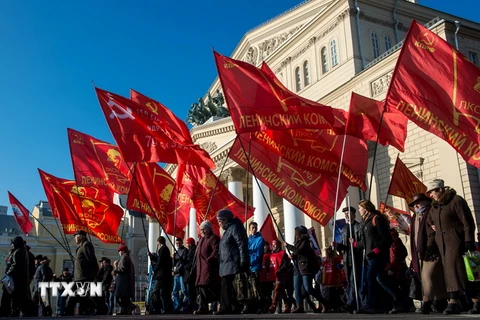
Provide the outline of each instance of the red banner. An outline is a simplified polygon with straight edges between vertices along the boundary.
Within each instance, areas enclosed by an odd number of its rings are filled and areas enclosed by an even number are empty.
[[[324,226],[328,223],[334,212],[334,204],[337,182],[335,177],[320,174],[301,169],[274,153],[254,140],[249,144],[249,139],[244,137],[246,135],[238,135],[230,153],[230,158],[249,171],[272,190],[298,208],[310,217]],[[347,193],[347,189],[348,185],[342,180],[340,184],[338,199],[338,203],[341,203]],[[252,169],[249,165],[250,162]]]
[[[191,201],[181,194],[177,198],[177,193],[175,181],[165,170],[155,163],[136,163],[134,171],[134,176],[128,196],[127,205],[127,209],[141,212],[159,221],[167,234],[183,238],[185,234],[184,229],[188,223]]]
[[[183,180],[182,193],[186,195],[192,200],[193,206],[197,212],[197,222],[200,223],[205,220],[210,221],[216,229],[218,226],[216,215],[221,209],[230,209],[243,223],[245,220],[245,205],[241,200],[234,196],[222,182],[218,181],[218,177],[212,172],[209,169],[187,165],[184,173]],[[253,215],[255,209],[251,206],[248,206],[247,215],[247,219]],[[213,196],[210,208],[207,213],[208,204]]]
[[[251,133],[252,140],[255,140],[300,169],[327,175],[338,177],[338,172],[340,168],[340,163],[344,140],[344,136],[337,135],[331,130],[290,130],[286,131],[270,130],[259,132]],[[347,136],[345,143],[345,150],[346,154],[343,158],[342,171],[342,179],[347,181],[349,185],[357,186],[366,191],[366,174],[368,162],[368,152],[365,142],[355,137]],[[244,135],[245,140],[249,135]]]
[[[402,198],[406,199],[407,203],[410,203],[413,199],[413,195],[420,193],[426,193],[427,188],[406,166],[401,160],[397,157],[389,188],[387,194],[393,195]]]
[[[444,40],[415,21],[411,25],[399,56],[386,99],[388,109],[397,109],[420,127],[436,135],[447,142],[469,163],[480,169],[480,69]]]
[[[185,163],[212,168],[216,167],[215,166],[208,153],[195,144],[191,144],[183,145],[181,141],[175,140],[176,136],[171,134],[165,126],[165,119],[160,118],[156,109],[150,105],[144,106],[124,97],[96,88],[95,89],[102,109],[108,124],[126,162],[161,162],[178,164]]]
[[[243,61],[235,60],[214,52],[218,72],[227,104],[237,133],[243,133],[267,130],[308,129],[334,129],[338,124],[336,116],[346,120],[343,110],[335,109],[301,97],[290,92],[274,75],[266,66],[261,69]]]
[[[11,204],[14,215],[14,217],[18,225],[24,234],[27,235],[33,227],[33,225],[29,219],[30,212],[9,192],[8,191],[9,200]]]
[[[105,243],[120,243],[121,239],[117,234],[119,225],[124,212],[121,208],[114,204],[97,198],[99,190],[92,187],[81,187],[77,186],[75,181],[62,179],[58,178],[39,169],[39,172],[46,195],[54,216],[59,218],[65,234],[73,234],[78,230],[82,230],[95,236]]]
[[[68,128],[68,134],[71,154],[76,181],[78,186],[90,187],[94,187],[99,190],[102,194],[97,198],[112,201],[113,199],[113,193],[123,194],[127,194],[130,186],[131,173],[127,164],[123,159],[118,147],[111,144],[94,138],[86,134]]]
[[[384,109],[385,103],[381,101],[374,100],[352,92],[348,117],[345,134],[357,137],[363,140],[377,141],[382,145],[392,145],[400,151],[404,153],[404,146],[407,133],[407,117],[396,109],[392,109],[384,113],[380,129],[380,120]]]
[[[152,99],[132,89],[130,91],[130,99],[135,102],[150,109],[152,112],[158,116],[158,123],[164,130],[166,134],[171,136],[172,140],[178,141],[182,144],[187,145],[193,143],[189,130],[185,122],[179,119],[174,113],[159,102]]]
[[[277,240],[278,238],[276,233],[275,230],[272,218],[270,214],[268,214],[259,231],[266,242],[267,240],[271,245],[273,240]]]

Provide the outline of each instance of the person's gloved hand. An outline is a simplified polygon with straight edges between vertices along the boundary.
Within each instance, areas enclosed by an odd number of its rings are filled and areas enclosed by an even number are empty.
[[[367,257],[368,259],[372,259],[373,258],[381,253],[380,249],[376,248],[373,248],[371,252],[367,254]]]
[[[437,259],[439,254],[438,249],[436,246],[427,246],[426,250],[425,251],[425,261],[433,261]]]
[[[472,241],[466,241],[465,244],[465,252],[471,251],[470,252],[476,251],[476,247],[474,242]]]

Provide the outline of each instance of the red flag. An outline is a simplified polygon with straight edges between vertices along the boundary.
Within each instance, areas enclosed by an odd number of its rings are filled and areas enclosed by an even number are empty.
[[[33,227],[33,225],[29,219],[29,216],[30,212],[9,192],[8,191],[9,200],[11,204],[14,215],[14,217],[18,225],[24,234],[27,235]]]
[[[480,103],[480,69],[444,40],[413,20],[399,56],[386,99],[388,109],[398,109],[419,126],[446,141],[469,163],[480,169],[480,114],[478,110]]]
[[[266,218],[260,230],[260,232],[263,238],[271,244],[273,240],[277,240],[278,238],[276,233],[275,230],[271,215],[269,213]]]
[[[165,170],[155,163],[136,163],[134,171],[134,178],[128,196],[127,205],[127,209],[138,211],[158,220],[167,234],[183,238],[185,233],[184,230],[188,222],[191,203],[187,198],[186,202],[184,197],[177,197],[178,192],[176,186],[175,181]],[[176,210],[176,218],[175,215],[175,208]]]
[[[344,150],[343,146],[344,140],[344,136],[337,135],[331,130],[303,130],[298,129],[294,130],[283,131],[275,130],[268,130],[251,134],[251,138],[300,169],[331,176],[338,177],[341,157]],[[365,142],[355,137],[347,136],[345,143],[345,149],[347,154],[343,157],[342,172],[341,178],[347,181],[349,185],[358,186],[366,191],[366,174],[368,162],[368,154]],[[248,135],[243,135],[246,140]]]
[[[411,226],[411,216],[408,212],[389,206],[382,202],[380,202],[379,211],[384,214],[384,215],[388,220],[391,228],[395,228],[405,234],[410,234]]]
[[[281,197],[287,200],[306,214],[316,221],[325,226],[333,215],[334,211],[334,204],[337,182],[337,178],[332,176],[323,175],[298,168],[269,150],[252,139],[250,145],[248,139],[244,137],[246,135],[238,135],[230,153],[230,158],[257,177],[261,181]],[[346,194],[348,185],[341,179],[340,184],[338,200],[340,204]],[[250,163],[253,170],[249,166],[248,159]],[[242,147],[242,143],[245,149],[245,153]]]
[[[124,211],[119,207],[110,202],[98,199],[98,190],[92,187],[81,187],[77,186],[75,181],[62,179],[56,177],[38,169],[46,195],[53,212],[54,216],[59,218],[65,234],[72,234],[79,230],[83,230],[95,236],[105,243],[120,243],[121,239],[117,234],[118,227]]]
[[[68,131],[69,142],[76,182],[78,186],[93,187],[97,188],[101,193],[98,198],[110,201],[113,199],[113,193],[123,194],[127,194],[130,184],[131,173],[128,165],[123,159],[118,147],[69,128]]]
[[[292,93],[281,84],[272,72],[257,68],[249,63],[229,58],[214,52],[218,72],[227,104],[237,133],[245,133],[270,129],[275,130],[298,129],[333,129],[338,123],[336,117],[345,118],[343,110],[335,109],[301,97]]]
[[[189,130],[185,122],[181,120],[170,110],[160,103],[132,89],[130,91],[130,96],[131,100],[139,104],[148,108],[155,114],[158,116],[158,122],[165,131],[171,133],[174,140],[178,141],[182,144],[187,145],[193,143]]]
[[[396,162],[392,176],[391,181],[387,194],[393,195],[402,198],[406,199],[408,203],[412,202],[414,194],[423,193],[427,192],[427,187],[412,173],[400,159],[398,156]]]
[[[96,88],[95,89],[102,109],[111,131],[126,162],[161,162],[178,164],[185,163],[212,168],[216,167],[215,166],[208,153],[197,145],[193,144],[183,144],[176,139],[178,135],[172,134],[165,125],[165,120],[160,118],[156,109],[149,105],[143,106],[127,98]]]
[[[352,92],[348,117],[345,134],[357,137],[364,140],[377,141],[378,134],[378,142],[383,145],[392,145],[400,151],[404,152],[404,146],[407,133],[407,117],[396,109],[391,109],[383,114],[380,131],[379,133],[380,121],[386,103],[380,101],[374,100]]]
[[[219,181],[217,177],[210,169],[186,165],[183,179],[182,194],[187,198],[192,200],[193,206],[197,212],[197,222],[200,223],[205,220],[210,221],[216,229],[218,226],[216,215],[221,209],[230,209],[243,223],[245,220],[245,204],[231,193],[225,185]],[[253,215],[255,209],[251,206],[248,206],[247,215],[247,219]],[[208,204],[213,196],[210,208],[207,213]]]

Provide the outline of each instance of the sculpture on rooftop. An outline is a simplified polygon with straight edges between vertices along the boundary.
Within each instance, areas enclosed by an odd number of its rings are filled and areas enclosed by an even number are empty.
[[[187,121],[194,126],[201,125],[214,116],[221,118],[229,117],[230,115],[228,110],[224,107],[225,100],[221,92],[218,88],[214,97],[213,98],[209,92],[207,95],[207,99],[206,103],[201,96],[196,103],[194,103],[190,106],[190,110],[188,112]]]

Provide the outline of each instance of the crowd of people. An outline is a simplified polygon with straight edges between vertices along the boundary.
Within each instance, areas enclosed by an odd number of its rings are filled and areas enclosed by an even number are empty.
[[[478,251],[474,239],[475,225],[472,213],[466,201],[440,179],[436,179],[429,184],[427,192],[415,195],[408,205],[413,213],[410,235],[410,255],[397,230],[391,227],[386,217],[368,200],[360,201],[357,208],[343,207],[347,224],[342,228],[341,241],[333,242],[321,252],[313,243],[316,237],[304,226],[296,226],[293,244],[274,240],[270,243],[263,238],[256,222],[249,222],[248,231],[231,210],[220,210],[217,215],[221,236],[215,234],[212,223],[206,220],[201,223],[198,243],[192,238],[188,238],[185,246],[181,238],[176,239],[174,252],[170,252],[163,235],[158,238],[155,252],[148,253],[152,263],[147,309],[149,314],[189,313],[198,314],[293,313],[315,312],[382,313],[394,314],[413,311],[423,314],[442,312],[446,315],[462,313],[480,314],[479,290],[475,288],[476,282],[468,281],[463,257],[464,253]],[[118,247],[119,257],[112,265],[110,259],[104,257],[98,261],[93,248],[84,231],[77,231],[74,236],[77,246],[73,276],[66,268],[59,277],[50,269],[48,256],[33,255],[21,236],[12,240],[12,249],[6,260],[6,273],[14,282],[13,292],[4,284],[0,312],[1,316],[52,316],[51,292],[47,290],[47,295],[40,294],[39,282],[102,282],[102,297],[82,296],[63,297],[59,294],[56,315],[100,315],[113,314],[117,303],[120,307],[120,314],[131,314],[138,308],[131,300],[135,291],[135,271],[127,246]],[[255,299],[247,303],[239,300],[239,273],[248,275]],[[413,299],[422,301],[415,310]],[[357,210],[361,219],[356,219]]]

